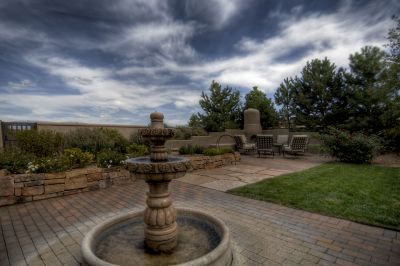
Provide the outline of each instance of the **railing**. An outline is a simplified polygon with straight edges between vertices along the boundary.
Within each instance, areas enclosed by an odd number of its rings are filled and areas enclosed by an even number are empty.
[[[37,129],[37,123],[21,122],[1,122],[1,127],[2,135],[3,139],[1,140],[3,143],[3,147],[6,148],[14,147],[16,144],[16,136],[17,132],[28,130]]]

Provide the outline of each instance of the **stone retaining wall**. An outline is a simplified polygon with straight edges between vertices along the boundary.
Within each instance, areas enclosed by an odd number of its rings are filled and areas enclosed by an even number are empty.
[[[5,170],[0,170],[0,206],[9,205],[60,196],[101,189],[114,185],[121,185],[129,183],[135,180],[135,176],[123,167],[115,167],[108,169],[92,167],[76,169],[70,171],[58,173],[22,174],[11,174],[7,175]],[[236,152],[227,154],[215,156],[194,155],[189,156],[193,170],[204,169],[211,169],[227,165],[234,164],[240,161],[240,154]]]
[[[25,174],[16,174],[6,175],[5,170],[0,170],[0,206],[9,205],[17,203],[43,199],[99,189],[108,187],[115,184],[124,184],[134,181],[134,176],[129,173],[125,168],[117,167],[105,169],[94,167],[77,169],[65,172],[57,173]]]
[[[227,165],[235,164],[239,162],[240,162],[240,155],[239,151],[234,153],[229,153],[221,155],[214,156],[196,155],[189,155],[190,160],[193,170],[206,169],[211,169],[224,166]]]

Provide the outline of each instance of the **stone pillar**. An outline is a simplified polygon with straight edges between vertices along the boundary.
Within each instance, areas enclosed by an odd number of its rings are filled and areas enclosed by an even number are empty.
[[[247,137],[249,138],[262,132],[262,129],[260,121],[260,114],[258,110],[257,109],[249,108],[244,111],[244,130]]]

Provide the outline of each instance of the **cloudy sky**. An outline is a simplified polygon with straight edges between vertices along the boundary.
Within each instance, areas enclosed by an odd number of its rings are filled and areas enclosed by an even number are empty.
[[[54,0],[1,0],[0,8],[0,120],[7,121],[25,120],[125,124],[147,124],[149,113],[156,110],[164,113],[169,124],[184,124],[193,112],[199,111],[198,101],[202,90],[207,90],[212,80],[240,89],[243,97],[252,86],[259,86],[270,98],[284,77],[297,75],[308,60],[327,57],[338,66],[348,66],[348,55],[357,51],[365,45],[383,46],[388,29],[394,26],[391,16],[400,13],[400,2],[396,0],[370,1],[270,0],[190,0],[186,1],[142,0],[86,0],[76,1]]]

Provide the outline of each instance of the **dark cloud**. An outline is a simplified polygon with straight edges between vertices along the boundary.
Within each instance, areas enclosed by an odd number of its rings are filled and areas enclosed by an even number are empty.
[[[192,112],[199,109],[197,104],[201,90],[206,90],[213,79],[239,88],[244,92],[253,85],[259,85],[270,95],[283,78],[298,73],[305,61],[318,57],[328,56],[340,66],[345,65],[348,55],[364,45],[382,45],[385,41],[385,35],[390,25],[390,16],[400,10],[399,4],[395,0],[377,1],[316,1],[206,0],[202,1],[154,0],[87,0],[83,1],[39,0],[3,0],[0,4],[0,77],[1,119],[61,120],[88,122],[141,123],[147,121],[147,112],[157,110],[166,112],[166,117],[177,123],[186,121]]]

